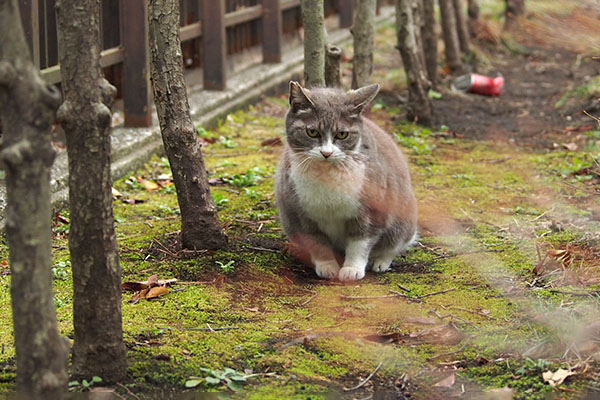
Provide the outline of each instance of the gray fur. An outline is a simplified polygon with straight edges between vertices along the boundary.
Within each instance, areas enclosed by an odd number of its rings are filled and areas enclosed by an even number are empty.
[[[394,256],[412,245],[417,237],[417,207],[406,160],[391,137],[361,113],[379,91],[379,85],[373,85],[347,92],[339,89],[323,88],[305,89],[295,82],[290,83],[290,108],[285,119],[286,135],[287,139],[276,177],[276,195],[281,223],[290,240],[308,252],[318,274],[323,277],[348,281],[361,279],[368,262],[378,273],[387,270]],[[335,253],[346,258],[340,269],[334,258]]]

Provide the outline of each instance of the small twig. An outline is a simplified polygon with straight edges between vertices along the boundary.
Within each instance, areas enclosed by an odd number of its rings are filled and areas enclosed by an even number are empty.
[[[245,244],[243,244],[244,248],[259,251],[275,253],[279,253],[280,251],[272,249],[270,249],[262,247],[253,246]]]
[[[305,306],[306,305],[316,297],[317,297],[318,293],[319,292],[314,291],[310,291],[313,295],[306,300],[300,304],[298,305],[301,307]]]
[[[371,373],[367,378],[362,381],[357,385],[351,388],[347,388],[345,387],[342,389],[346,392],[353,391],[358,389],[365,385],[374,375],[381,367],[383,365],[383,361],[381,361],[378,365]]]
[[[215,330],[208,324],[210,323],[206,323],[206,325],[210,332],[215,332]]]
[[[499,253],[504,251],[504,249],[478,249],[480,250],[475,250],[457,253],[450,254],[446,254],[434,257],[433,260],[444,258],[454,257],[464,255],[480,253],[485,252]]]
[[[397,292],[395,292],[395,294],[388,295],[374,296],[352,296],[342,295],[341,294],[340,299],[345,300],[351,300],[370,299],[375,299],[390,298],[403,297],[407,297],[407,296],[401,293]],[[390,292],[394,293],[394,290]]]
[[[599,292],[597,290],[586,292],[581,292],[563,291],[556,289],[550,289],[549,291],[552,293],[558,293],[568,295],[584,297],[587,296],[592,296],[598,295]]]
[[[129,388],[122,384],[118,382],[117,381],[117,385],[126,391],[128,395],[132,397],[137,400],[140,400],[140,398],[132,392]]]
[[[456,290],[456,288],[451,288],[447,289],[439,291],[426,294],[414,297],[410,299],[412,299],[416,298],[417,299],[421,299],[435,295],[441,294]]]
[[[587,112],[587,110],[583,110],[583,113],[589,117],[595,120],[600,127],[600,118],[594,116]]]
[[[398,287],[403,290],[407,292],[410,292],[410,289],[405,287],[400,284],[397,284]]]
[[[456,354],[462,351],[470,341],[472,338],[472,336],[468,336],[465,340],[460,348],[454,351],[450,352],[444,353],[427,358],[427,361],[431,361],[440,358]]]
[[[233,330],[240,329],[238,326],[222,327],[213,328],[209,326],[210,327],[204,328],[180,328],[178,329],[189,331],[207,331],[212,332],[229,330]]]

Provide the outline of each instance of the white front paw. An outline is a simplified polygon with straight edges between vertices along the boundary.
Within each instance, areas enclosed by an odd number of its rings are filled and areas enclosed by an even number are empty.
[[[319,277],[332,280],[337,279],[340,268],[336,261],[325,261],[323,262],[315,262],[315,268],[316,272]]]
[[[362,279],[365,275],[364,268],[359,268],[352,266],[345,266],[339,270],[338,279],[343,282],[347,282],[356,281]]]
[[[374,260],[372,268],[373,271],[380,273],[380,272],[384,272],[390,269],[391,264],[392,260],[385,258],[381,257],[383,258],[378,258]]]

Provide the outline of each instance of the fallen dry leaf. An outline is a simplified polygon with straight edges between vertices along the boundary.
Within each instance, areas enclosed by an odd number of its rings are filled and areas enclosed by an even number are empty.
[[[122,284],[122,289],[133,291],[135,292],[140,291],[144,289],[148,289],[149,288],[147,284],[143,282],[125,282],[123,283]]]
[[[432,386],[437,387],[443,387],[448,388],[453,386],[455,382],[455,374],[453,371],[449,376],[441,380]]]
[[[158,285],[158,278],[157,274],[153,274],[148,278],[147,283],[149,287],[153,287]]]
[[[156,286],[149,289],[149,290],[145,297],[147,299],[156,298],[168,293],[169,289],[165,287],[160,286]]]
[[[545,382],[547,382],[550,386],[555,387],[563,383],[566,378],[573,375],[577,373],[561,368],[554,372],[550,371],[543,372],[542,376]]]
[[[121,193],[116,189],[113,187],[112,189],[111,187],[112,193],[113,198],[118,198],[123,197],[122,193]]]
[[[550,257],[564,264],[568,264],[571,263],[572,259],[572,255],[568,250],[564,249],[548,249],[546,253]]]
[[[143,185],[147,191],[152,191],[157,190],[161,187],[158,184],[152,181],[137,177],[137,181]]]
[[[566,149],[570,151],[576,151],[578,149],[578,145],[577,144],[572,142],[573,143],[563,143],[562,146]]]

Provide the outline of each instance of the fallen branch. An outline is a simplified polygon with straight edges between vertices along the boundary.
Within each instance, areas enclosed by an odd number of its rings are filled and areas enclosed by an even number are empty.
[[[342,389],[346,392],[353,391],[358,389],[365,385],[374,375],[381,367],[383,365],[383,361],[381,361],[378,365],[371,373],[367,378],[362,381],[357,385],[351,388],[347,388],[345,387]]]
[[[345,300],[351,300],[370,299],[374,299],[391,298],[402,297],[406,298],[409,297],[399,292],[389,291],[395,294],[386,295],[374,296],[352,296],[342,295],[341,294],[340,299]]]
[[[126,391],[128,395],[132,397],[137,400],[140,400],[140,398],[136,395],[126,386],[121,383],[117,382],[117,385]]]
[[[439,291],[426,294],[425,295],[415,296],[412,298],[421,299],[435,295],[441,294],[456,290],[456,288],[450,288],[448,289],[447,289]]]

